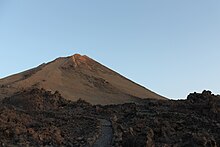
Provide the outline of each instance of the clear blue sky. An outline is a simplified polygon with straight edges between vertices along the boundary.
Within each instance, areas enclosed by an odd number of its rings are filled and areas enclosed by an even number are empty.
[[[220,93],[220,4],[220,0],[0,0],[0,76],[1,78],[36,66],[44,62],[51,61],[57,57],[71,55],[77,53],[85,54],[131,79],[162,95],[171,98],[185,98],[189,92],[200,92],[204,89],[208,89],[216,93]]]

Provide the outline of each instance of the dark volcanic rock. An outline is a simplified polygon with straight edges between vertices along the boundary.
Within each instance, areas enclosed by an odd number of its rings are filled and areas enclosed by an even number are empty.
[[[50,91],[47,91],[43,89],[39,89],[35,88],[36,89],[31,89],[22,91],[14,94],[13,96],[9,98],[5,98],[3,101],[4,104],[12,105],[15,107],[20,108],[24,110],[32,111],[37,110],[43,110],[56,109],[65,105],[69,102],[68,101],[61,97],[61,96],[57,90],[53,95]]]
[[[220,97],[212,94],[210,91],[205,91],[200,94],[196,93],[190,94],[186,100],[172,101],[160,101],[150,100],[146,101],[141,105],[132,104],[128,104],[113,106],[107,106],[105,111],[112,115],[112,121],[114,132],[114,146],[130,146],[153,147],[151,146],[165,147],[163,146],[169,147],[173,146],[178,147],[190,147],[205,146],[215,147],[220,146],[220,121],[219,117],[220,111]]]
[[[201,115],[204,115],[208,117],[214,119],[218,119],[216,120],[220,121],[220,96],[216,96],[211,93],[211,91],[204,91],[200,94],[194,93],[189,95],[187,98],[187,102],[189,102],[191,107],[193,107],[195,111]]]
[[[98,124],[98,120],[95,118],[89,117],[89,113],[84,113],[89,111],[92,112],[93,106],[85,102],[80,100],[76,102],[71,102],[66,100],[62,98],[58,92],[53,93],[43,90],[45,89],[29,89],[29,90],[20,92],[9,98],[4,99],[0,106],[0,146],[52,146],[56,147],[61,146],[83,146],[89,144],[90,142],[94,142],[94,136],[99,132]],[[81,108],[80,112],[78,108]]]
[[[99,120],[110,120],[113,132],[112,146],[119,147],[123,146],[126,147],[215,147],[220,146],[220,96],[214,95],[209,91],[205,91],[201,93],[193,93],[188,96],[186,100],[180,100],[176,101],[170,100],[143,100],[142,104],[136,104],[132,103],[116,105],[92,105],[81,99],[75,102],[68,101],[61,97],[58,92],[53,93],[40,89],[31,89],[17,93],[9,98],[4,99],[0,106],[0,146],[87,146],[91,146],[99,136],[103,128]],[[106,141],[102,139],[104,143]]]

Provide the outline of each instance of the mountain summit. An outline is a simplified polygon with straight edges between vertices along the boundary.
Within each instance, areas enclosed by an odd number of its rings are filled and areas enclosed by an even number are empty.
[[[76,54],[72,56],[58,58],[53,61],[46,64],[43,64],[37,67],[24,72],[13,75],[0,80],[0,97],[4,97],[9,96],[16,92],[29,88],[43,88],[52,92],[59,91],[62,96],[70,100],[76,100],[80,98],[85,100],[93,104],[116,104],[130,102],[136,102],[140,100],[140,98],[144,99],[148,98],[153,99],[165,99],[165,98],[135,83],[112,70],[99,63],[92,59],[84,55]]]

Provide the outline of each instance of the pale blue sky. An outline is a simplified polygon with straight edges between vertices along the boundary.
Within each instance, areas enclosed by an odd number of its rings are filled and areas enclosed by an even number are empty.
[[[71,55],[77,53],[85,54],[91,57],[131,79],[160,94],[170,98],[185,98],[189,92],[200,92],[204,89],[208,89],[216,93],[220,93],[220,60],[220,0],[0,0],[0,78],[4,77],[36,66],[44,62],[51,61],[57,57]]]

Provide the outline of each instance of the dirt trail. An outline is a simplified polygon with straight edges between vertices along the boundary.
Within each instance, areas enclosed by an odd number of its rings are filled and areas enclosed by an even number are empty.
[[[112,127],[111,122],[105,119],[99,119],[101,123],[101,132],[100,136],[97,140],[93,146],[94,147],[111,147],[111,143],[113,135],[112,131]]]

